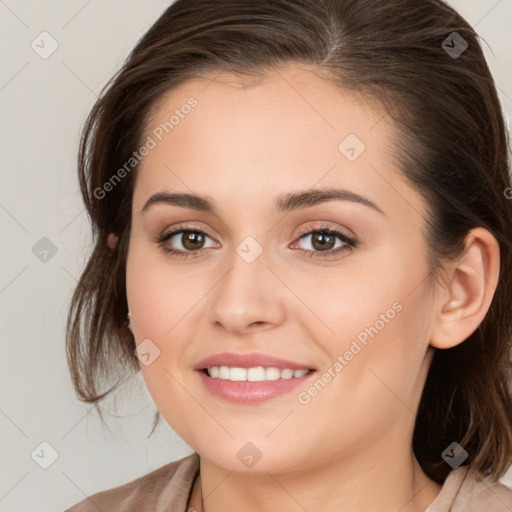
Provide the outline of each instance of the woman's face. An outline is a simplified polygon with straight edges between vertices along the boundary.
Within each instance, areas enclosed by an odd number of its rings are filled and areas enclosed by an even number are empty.
[[[415,414],[431,358],[428,342],[434,319],[424,236],[425,207],[420,195],[405,182],[392,162],[390,138],[394,129],[389,116],[366,106],[352,94],[295,65],[250,85],[229,74],[219,74],[214,81],[196,79],[170,92],[150,122],[144,141],[148,149],[140,165],[134,192],[131,235],[127,265],[127,291],[132,331],[139,349],[143,376],[157,407],[174,430],[203,457],[230,471],[278,471],[311,467],[335,460],[358,460],[372,463],[392,450],[409,450]],[[204,367],[226,366],[218,376],[207,376]],[[186,252],[183,258],[169,253],[169,249]],[[157,239],[179,229],[162,244]],[[218,355],[218,359],[204,363],[205,358]]]

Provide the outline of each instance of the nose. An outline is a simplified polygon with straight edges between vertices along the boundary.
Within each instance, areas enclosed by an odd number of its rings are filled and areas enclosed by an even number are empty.
[[[286,298],[286,289],[273,272],[267,266],[269,262],[265,255],[265,251],[255,260],[250,263],[245,260],[234,250],[229,262],[230,268],[213,290],[210,297],[211,305],[208,312],[209,320],[216,328],[232,334],[241,334],[254,331],[254,329],[268,329],[283,324],[286,314],[285,302]]]

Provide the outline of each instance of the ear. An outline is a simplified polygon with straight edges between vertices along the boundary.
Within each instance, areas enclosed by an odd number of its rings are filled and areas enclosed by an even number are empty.
[[[463,342],[478,328],[488,311],[498,283],[500,262],[499,245],[495,237],[486,229],[479,227],[470,231],[465,241],[465,251],[450,268],[446,277],[447,286],[438,296],[436,318],[430,340],[432,346],[441,349],[451,348]]]
[[[133,335],[133,331],[131,325],[131,315],[129,311],[127,314],[127,325],[128,329],[132,332]]]
[[[107,244],[110,250],[113,251],[115,248],[117,244],[118,238],[114,233],[110,233],[107,238]]]

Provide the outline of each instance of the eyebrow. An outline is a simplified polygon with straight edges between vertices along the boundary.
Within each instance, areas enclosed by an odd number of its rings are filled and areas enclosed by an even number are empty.
[[[348,201],[364,205],[377,211],[383,215],[386,213],[373,202],[365,197],[345,189],[332,188],[314,189],[310,189],[291,193],[287,193],[277,198],[274,204],[274,208],[277,212],[286,213],[311,207],[323,203],[334,200]],[[177,193],[159,192],[152,195],[146,202],[140,212],[143,213],[150,209],[153,205],[162,204],[180,207],[217,215],[217,210],[215,206],[215,202],[209,197],[188,193]]]

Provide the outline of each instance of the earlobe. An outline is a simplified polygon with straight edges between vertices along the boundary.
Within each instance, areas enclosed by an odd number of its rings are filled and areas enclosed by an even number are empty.
[[[453,347],[463,342],[478,328],[488,311],[498,283],[500,262],[499,245],[496,239],[488,230],[479,227],[471,230],[466,239],[464,252],[450,269],[446,288],[437,306],[438,311],[434,327],[431,333],[430,344],[437,348],[444,349]]]
[[[110,250],[114,250],[115,249],[117,244],[118,238],[114,233],[110,233],[107,238],[107,244]]]

